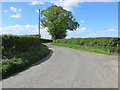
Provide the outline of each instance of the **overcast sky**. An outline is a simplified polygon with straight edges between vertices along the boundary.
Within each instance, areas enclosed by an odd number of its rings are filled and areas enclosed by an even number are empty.
[[[80,26],[76,31],[68,31],[67,35],[69,35],[65,38],[69,38],[92,37],[117,37],[118,35],[118,0],[48,0],[50,1],[44,0],[45,1],[41,0],[40,1],[22,2],[3,2],[2,5],[2,27],[0,27],[1,34],[13,34],[22,35],[37,34],[38,32],[38,9],[40,9],[42,10],[47,8],[52,5],[56,5],[64,7],[63,8],[72,12],[75,19],[79,22]],[[48,32],[47,33],[47,28],[45,28],[41,26],[41,34],[43,38],[51,38]]]

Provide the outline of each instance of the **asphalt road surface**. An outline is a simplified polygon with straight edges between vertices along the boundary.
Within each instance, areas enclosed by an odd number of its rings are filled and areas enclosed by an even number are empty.
[[[5,88],[118,88],[118,56],[113,56],[100,54],[88,52],[86,51],[77,50],[63,47],[48,45],[48,47],[52,50],[50,54],[47,57],[36,63],[29,68],[15,75],[3,80],[2,83],[2,87]]]

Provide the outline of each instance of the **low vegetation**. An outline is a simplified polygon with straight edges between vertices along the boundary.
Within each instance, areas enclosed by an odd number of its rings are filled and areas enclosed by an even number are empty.
[[[94,52],[105,54],[110,54],[114,55],[114,54],[116,55],[120,53],[120,49],[119,46],[120,42],[120,38],[116,37],[98,37],[96,38],[78,38],[64,39],[60,39],[54,40],[53,46],[54,45],[63,46],[71,48],[80,49],[89,51]]]
[[[50,41],[52,40],[41,39],[36,35],[37,36],[33,35],[16,36],[14,35],[4,35],[0,36],[2,37],[2,58],[1,63],[2,61],[2,66],[0,67],[2,70],[2,78],[6,78],[6,77],[11,75],[17,72],[22,70],[26,67],[32,64],[38,60],[42,59],[44,57],[49,53],[49,49],[44,45],[40,43],[52,42]]]

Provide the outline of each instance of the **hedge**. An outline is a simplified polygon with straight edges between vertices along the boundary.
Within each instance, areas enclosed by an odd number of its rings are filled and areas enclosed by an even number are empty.
[[[46,56],[49,52],[49,49],[44,45],[40,43],[52,42],[52,40],[42,39],[39,38],[39,36],[31,35],[23,35],[19,36],[15,35],[1,35],[0,37],[2,37],[2,60],[0,60],[0,64],[2,61],[2,66],[0,66],[0,69],[2,69],[2,78],[6,78],[6,77],[11,75],[15,73],[20,71],[26,67],[41,59]]]
[[[98,37],[96,38],[78,38],[64,39],[60,39],[54,40],[54,43],[71,44],[72,44],[84,46],[88,46],[92,47],[103,48],[107,50],[109,49],[109,52],[117,52],[118,51],[120,54],[120,50],[118,50],[120,48],[116,46],[120,45],[120,38],[116,37]]]
[[[39,36],[27,35],[23,35],[19,36],[15,35],[2,35],[2,54],[3,58],[7,57],[8,58],[14,57],[12,56],[15,52],[16,54],[16,51],[20,51],[19,52],[28,50],[30,46],[40,45],[39,44],[41,43],[52,42],[52,40],[42,39],[39,38]]]
[[[2,70],[2,79],[3,79],[17,72],[21,71],[25,68],[39,60],[46,56],[49,52],[48,48],[45,46],[41,44],[41,45],[29,47],[31,48],[26,51],[22,52],[19,53],[18,51],[16,56],[14,53],[14,57],[9,59],[3,59],[2,62],[2,68],[1,66]]]

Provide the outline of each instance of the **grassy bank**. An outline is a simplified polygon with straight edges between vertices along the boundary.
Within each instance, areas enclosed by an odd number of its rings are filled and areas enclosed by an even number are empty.
[[[45,41],[43,39],[41,40],[40,39],[38,36],[19,36],[7,35],[3,35],[2,38],[2,58],[1,63],[2,61],[2,66],[0,67],[2,70],[2,78],[5,78],[13,74],[22,70],[26,67],[32,64],[46,56],[49,52],[49,48],[48,50],[47,46],[41,44],[41,41],[43,42]],[[45,42],[47,41],[46,39]]]
[[[88,51],[93,52],[104,54],[114,55],[118,55],[120,52],[119,47],[117,47],[117,43],[118,45],[120,41],[119,38],[109,37],[102,37],[98,38],[79,38],[65,39],[60,39],[53,41],[55,42],[51,44],[54,45],[66,47],[77,49],[84,50]]]
[[[52,45],[65,47],[70,48],[81,50],[85,51],[94,52],[102,54],[114,55],[118,55],[118,53],[110,53],[109,50],[107,51],[104,49],[99,48],[95,47],[90,47],[77,45],[67,44],[53,43],[52,44]]]

